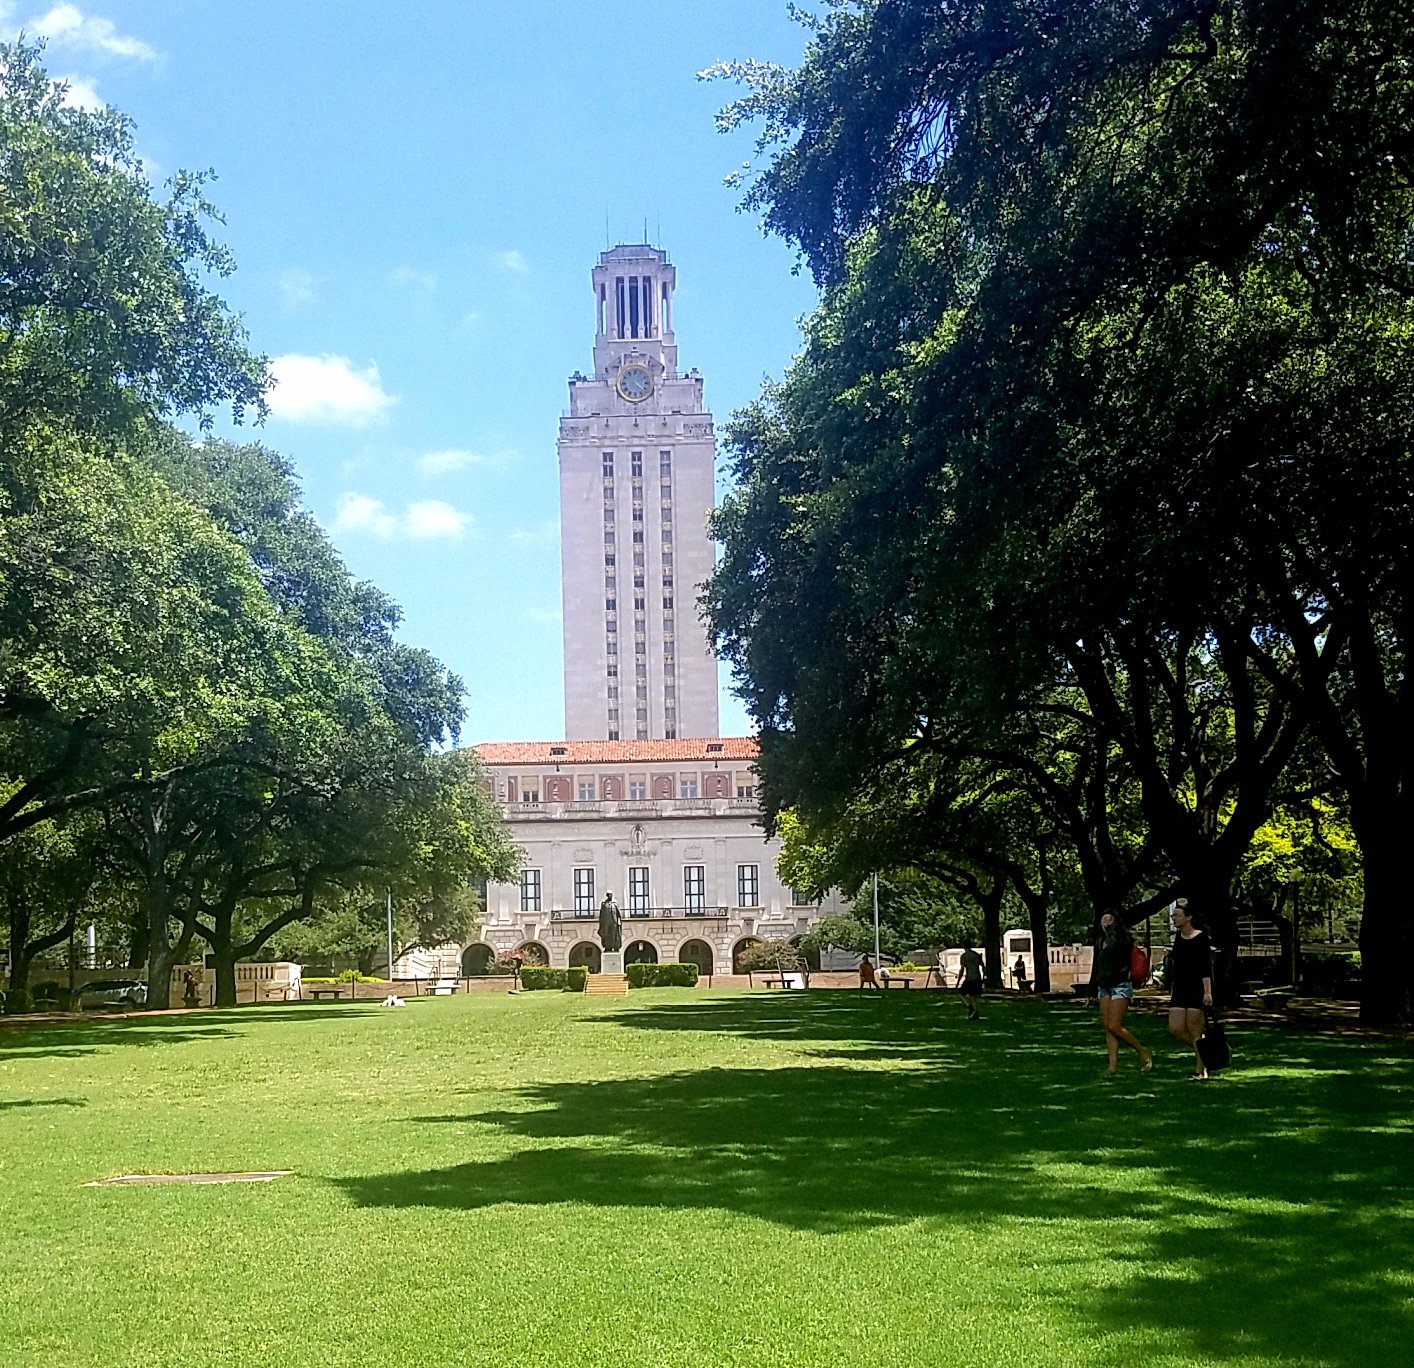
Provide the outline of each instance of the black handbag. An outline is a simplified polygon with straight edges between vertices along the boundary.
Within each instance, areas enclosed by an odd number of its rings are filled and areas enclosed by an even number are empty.
[[[1231,1048],[1224,1028],[1216,1013],[1211,1010],[1205,1013],[1205,1029],[1197,1044],[1196,1049],[1205,1069],[1211,1074],[1221,1071],[1231,1063]]]

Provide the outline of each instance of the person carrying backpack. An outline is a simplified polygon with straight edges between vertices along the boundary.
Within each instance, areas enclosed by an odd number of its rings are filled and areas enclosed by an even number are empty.
[[[1113,909],[1107,909],[1101,914],[1095,946],[1095,981],[1101,1019],[1105,1029],[1109,1077],[1118,1074],[1119,1047],[1121,1043],[1135,1050],[1139,1058],[1141,1072],[1149,1072],[1153,1063],[1152,1055],[1125,1025],[1125,1019],[1134,991],[1134,942],[1129,932]]]

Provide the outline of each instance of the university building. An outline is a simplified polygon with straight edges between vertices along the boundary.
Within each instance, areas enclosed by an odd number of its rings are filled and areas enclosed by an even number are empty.
[[[730,973],[742,947],[756,940],[797,937],[823,913],[781,885],[775,867],[781,847],[758,826],[754,739],[719,737],[718,668],[695,602],[715,563],[707,522],[715,504],[715,435],[700,373],[679,371],[674,312],[676,273],[664,250],[628,243],[603,252],[591,273],[594,338],[592,375],[573,374],[558,436],[566,741],[484,744],[476,747],[526,861],[517,883],[489,885],[482,940],[463,951],[463,970],[473,972],[490,954],[525,948],[557,967],[580,964],[598,970],[597,909],[610,891],[623,910],[625,961],[692,961],[704,972]]]

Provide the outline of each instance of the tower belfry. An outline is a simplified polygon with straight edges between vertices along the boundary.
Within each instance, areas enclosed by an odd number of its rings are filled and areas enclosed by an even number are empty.
[[[715,500],[715,443],[712,416],[703,406],[702,378],[695,370],[679,375],[673,300],[677,275],[665,251],[642,242],[615,246],[602,253],[591,274],[596,318],[592,377],[573,375],[557,444],[560,486],[566,740],[642,740],[714,737],[719,729],[717,663],[697,614],[696,599],[715,562],[707,525]]]

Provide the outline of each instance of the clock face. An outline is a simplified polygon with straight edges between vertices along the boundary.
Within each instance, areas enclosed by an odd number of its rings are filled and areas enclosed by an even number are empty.
[[[653,386],[651,374],[643,365],[631,364],[623,367],[619,372],[617,380],[617,390],[623,398],[632,403],[642,402],[651,395]]]

